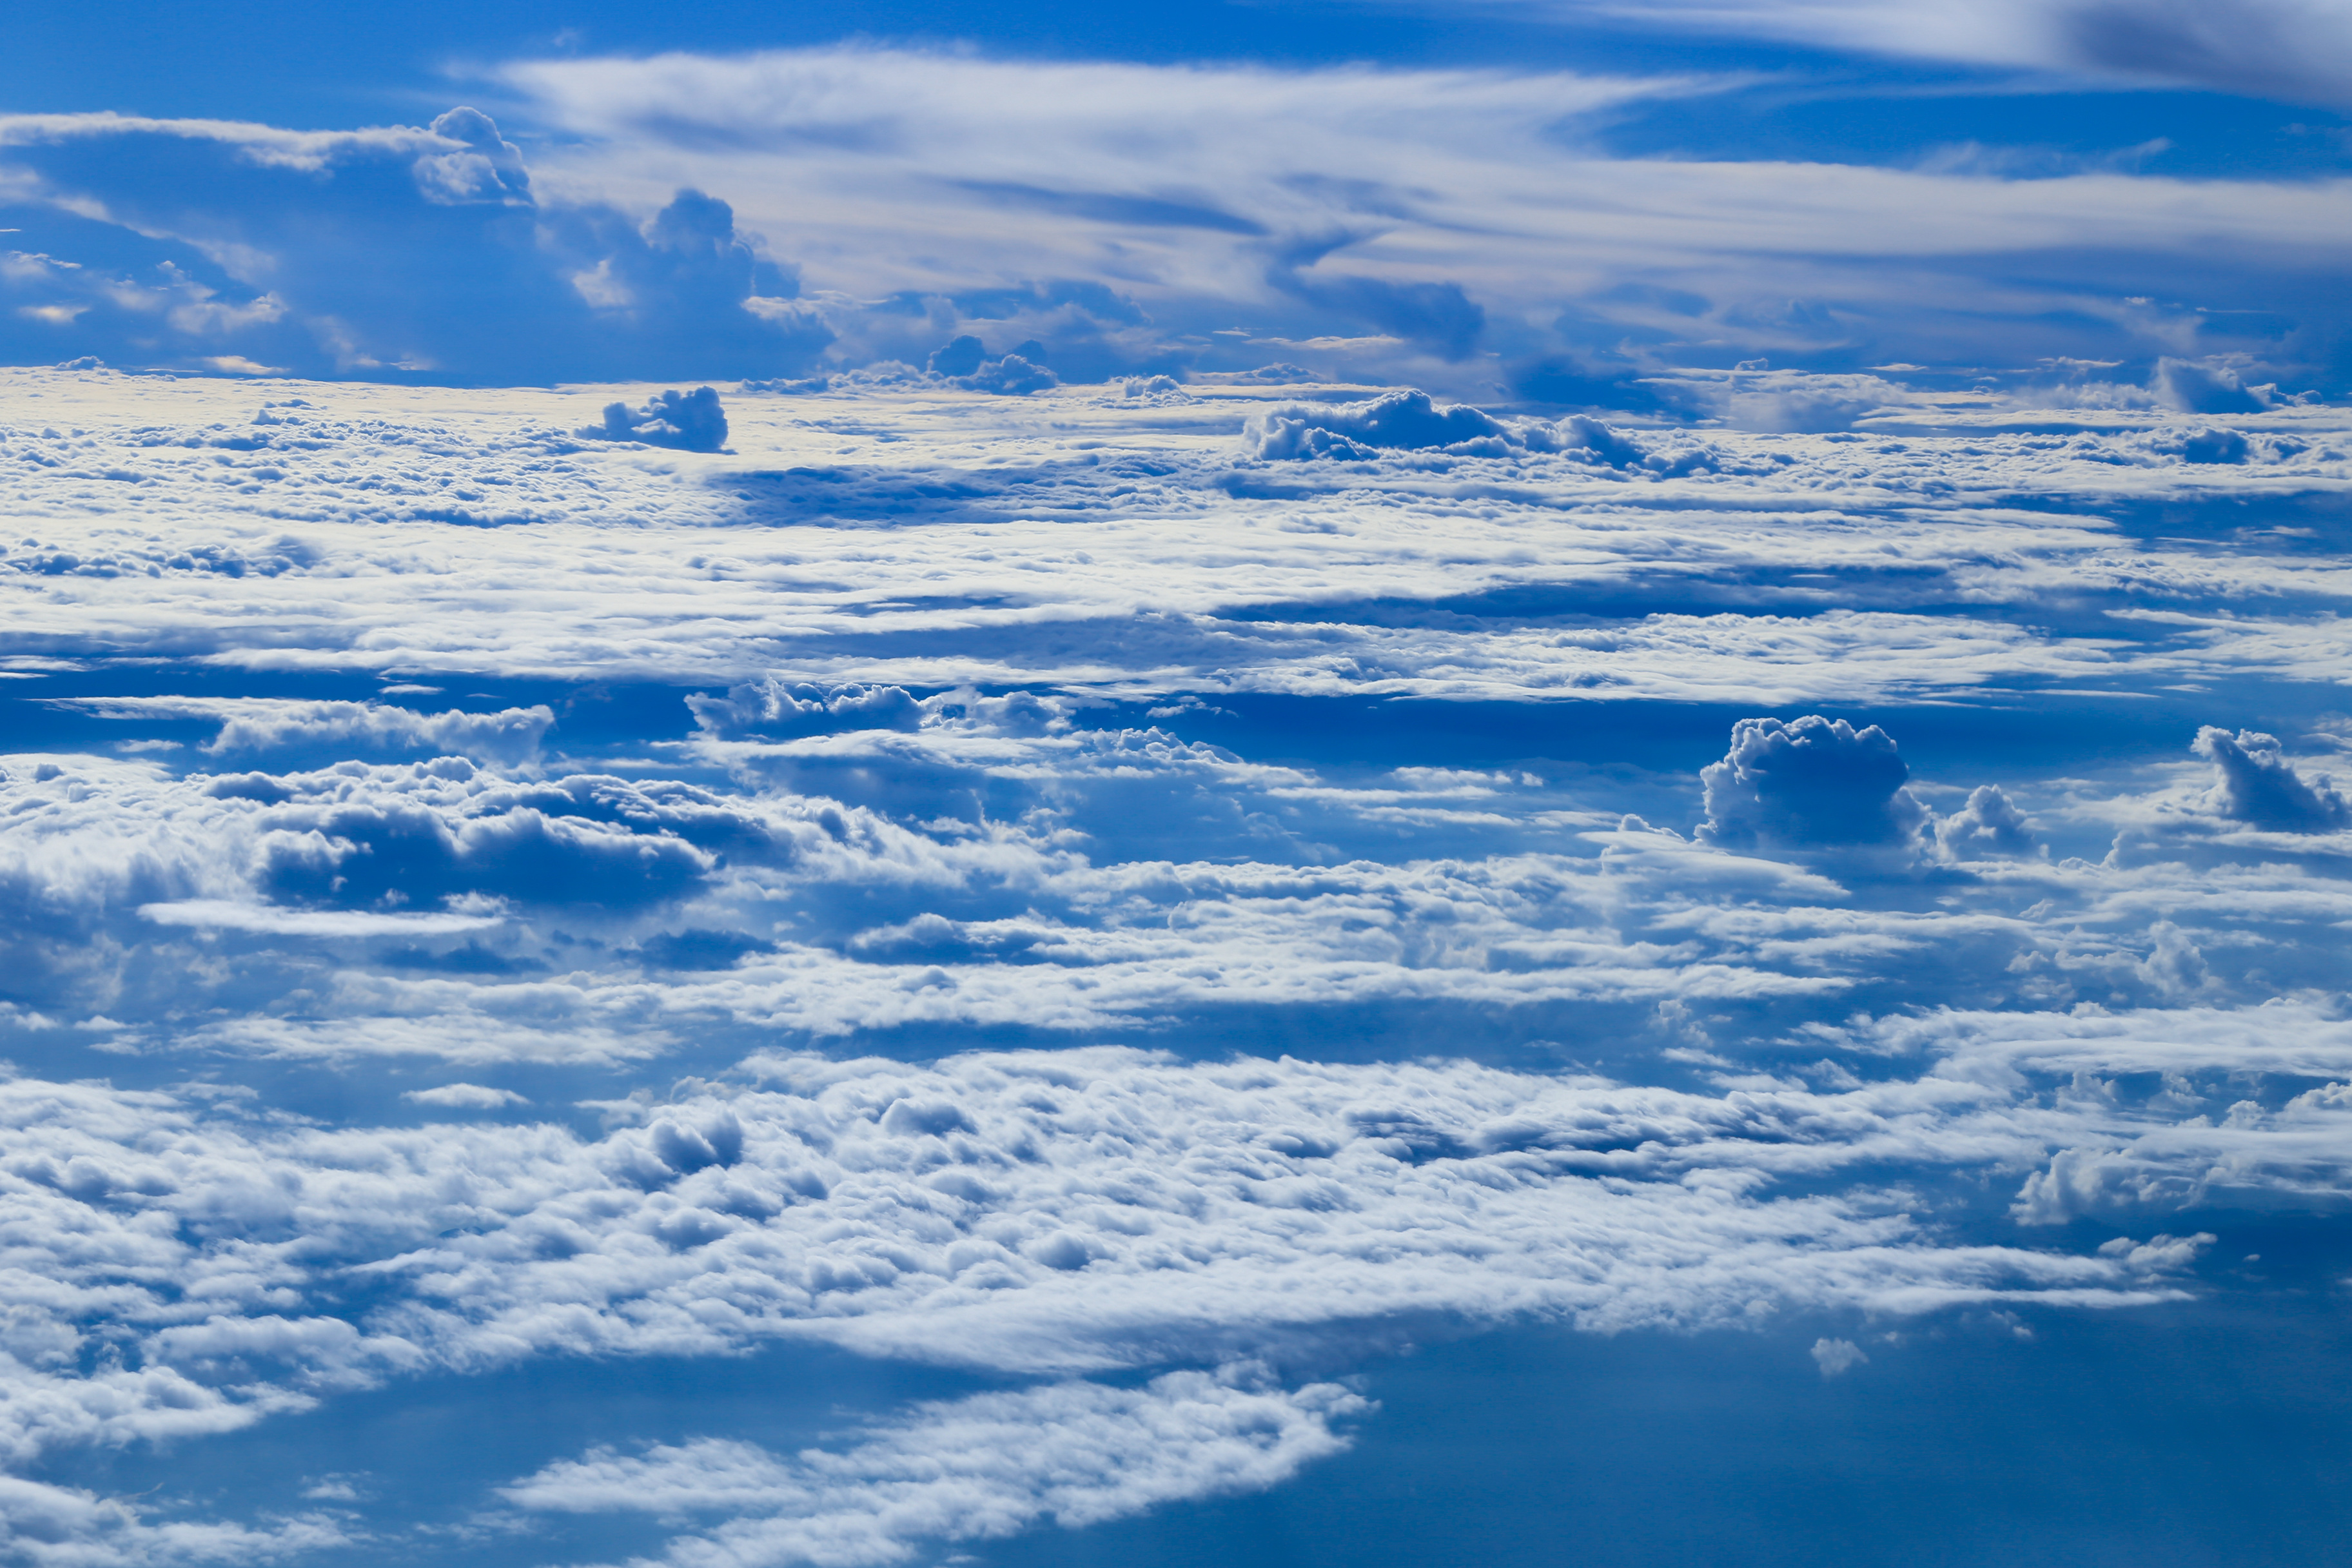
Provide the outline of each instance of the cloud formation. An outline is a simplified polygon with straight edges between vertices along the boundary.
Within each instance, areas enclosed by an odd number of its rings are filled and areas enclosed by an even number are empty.
[[[1891,738],[1875,724],[1857,731],[1847,721],[1807,715],[1790,722],[1769,718],[1742,719],[1734,724],[1729,752],[1702,772],[1707,817],[1697,832],[1706,842],[1732,847],[1807,848],[1853,846],[1901,846],[1908,843],[1927,820],[1927,813],[1905,786],[1910,773]]]
[[[2275,736],[2241,730],[2234,735],[2220,727],[2205,726],[2198,731],[2192,749],[2214,764],[2214,804],[2221,816],[2263,829],[2294,833],[2324,832],[2352,826],[2352,805],[2336,789],[2332,776],[2323,774],[2308,780],[2285,758]]]
[[[666,1561],[856,1568],[909,1560],[924,1543],[984,1541],[1011,1535],[1047,1521],[1073,1529],[1144,1511],[1159,1504],[1265,1489],[1347,1446],[1334,1425],[1372,1408],[1363,1398],[1333,1383],[1285,1391],[1242,1366],[1165,1374],[1135,1390],[1073,1381],[920,1407],[866,1430],[847,1448],[777,1456],[749,1443],[707,1439],[625,1454],[604,1448],[499,1488],[501,1497],[527,1513],[644,1513],[672,1521],[715,1515],[726,1521],[708,1533],[672,1540]]]
[[[688,395],[667,389],[635,410],[621,401],[605,406],[601,423],[576,432],[585,438],[632,442],[698,452],[716,452],[724,448],[729,427],[718,394],[712,387],[703,386]]]

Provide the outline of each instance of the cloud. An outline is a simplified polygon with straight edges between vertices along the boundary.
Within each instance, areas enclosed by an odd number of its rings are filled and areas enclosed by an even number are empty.
[[[738,685],[722,700],[697,694],[687,700],[704,731],[728,739],[755,736],[779,738],[868,729],[911,731],[920,725],[924,709],[900,686],[853,686],[827,689],[805,682],[791,684],[772,675],[760,681]]]
[[[207,1563],[276,1563],[360,1548],[342,1521],[321,1512],[268,1521],[259,1528],[220,1521],[155,1519],[154,1511],[84,1489],[47,1484],[12,1476],[0,1476],[0,1530],[11,1558],[32,1568],[92,1568],[98,1564],[120,1564],[126,1568],[181,1568]]]
[[[1997,785],[1979,785],[1971,791],[1962,809],[1934,823],[1935,840],[1945,854],[1958,860],[2026,857],[2034,854],[2038,847],[2030,820]]]
[[[1930,21],[1885,0],[1830,0],[1827,4],[1776,0],[1685,0],[1633,7],[1613,0],[1542,0],[1523,8],[1562,17],[1602,17],[1651,28],[1675,27],[1727,36],[1773,38],[1861,52],[1995,67],[2017,67],[2117,79],[2136,85],[2173,85],[2298,101],[2343,105],[2352,70],[2352,34],[2339,10],[2314,0],[2223,0],[2219,4],[2186,5],[2178,0],[2065,0],[2047,5],[2014,0],[1971,0],[1939,9]]]
[[[552,1125],[303,1128],[172,1096],[18,1079],[0,1088],[12,1150],[0,1179],[26,1223],[14,1246],[50,1287],[25,1303],[16,1343],[70,1346],[100,1331],[142,1347],[142,1371],[18,1363],[0,1441],[20,1457],[57,1443],[227,1429],[316,1397],[436,1366],[464,1371],[551,1353],[723,1354],[775,1338],[826,1341],[866,1353],[1033,1374],[1219,1361],[1287,1332],[1433,1311],[1489,1321],[1537,1315],[1594,1329],[1748,1324],[1767,1310],[1918,1312],[1995,1299],[2111,1306],[2172,1298],[2191,1255],[2164,1249],[2090,1257],[1947,1238],[1870,1187],[1836,1190],[1901,1151],[1918,1174],[2019,1170],[2128,1124],[2110,1104],[2051,1120],[2032,1095],[1952,1073],[1820,1094],[1790,1085],[1718,1093],[1673,1090],[1436,1062],[1355,1066],[1252,1060],[1197,1064],[1103,1048],[964,1057],[929,1066],[771,1056],[745,1064],[757,1086],[605,1104],[615,1129],[593,1141]],[[2313,1143],[2251,1129],[2240,1141],[2275,1165]],[[363,1306],[336,1306],[352,1277],[373,1281]]]
[[[134,721],[171,719],[217,721],[222,727],[205,749],[215,754],[308,746],[394,754],[424,752],[500,761],[520,761],[535,756],[556,716],[544,704],[480,714],[455,709],[434,714],[383,703],[251,698],[131,698],[55,699],[57,706],[82,710],[100,719]]]
[[[141,905],[138,912],[142,919],[164,925],[222,929],[284,935],[352,936],[414,935],[436,936],[498,925],[501,917],[452,913],[407,914],[358,911],[286,909],[220,900],[190,900]]]
[[[460,1082],[438,1086],[428,1089],[405,1091],[401,1098],[415,1103],[438,1109],[495,1110],[529,1102],[528,1099],[516,1091]]]
[[[1247,1367],[1166,1373],[1136,1389],[1075,1382],[919,1405],[895,1419],[869,1424],[848,1447],[779,1456],[749,1443],[708,1438],[628,1453],[600,1448],[499,1489],[503,1499],[526,1513],[646,1513],[674,1524],[698,1516],[724,1522],[671,1542],[665,1561],[857,1567],[909,1560],[924,1543],[997,1540],[1048,1521],[1073,1529],[1140,1513],[1160,1504],[1263,1489],[1348,1447],[1335,1425],[1370,1411],[1367,1400],[1333,1383],[1281,1390]]]
[[[772,374],[803,366],[832,335],[798,300],[794,279],[735,228],[728,204],[688,187],[626,214],[595,195],[564,200],[533,181],[518,148],[480,111],[460,107],[424,127],[301,134],[257,125],[96,115],[13,116],[0,121],[0,165],[15,174],[15,225],[28,248],[1,268],[0,355],[68,358],[59,346],[108,362],[223,373],[506,381],[612,378],[625,374]]]
[[[669,390],[657,395],[635,411],[625,403],[614,402],[604,408],[601,424],[581,429],[577,434],[590,439],[625,441],[698,452],[718,452],[724,448],[729,426],[717,392],[705,385],[688,395]]]
[[[1842,1375],[1857,1365],[1866,1363],[1871,1358],[1850,1340],[1824,1338],[1816,1340],[1811,1352],[1824,1378],[1834,1378]]]
[[[1798,848],[1908,844],[1928,818],[1926,810],[1905,786],[1910,773],[1890,737],[1875,724],[1856,731],[1847,721],[1808,715],[1788,723],[1770,718],[1742,719],[1734,724],[1729,752],[1702,771],[1706,818],[1697,831],[1703,841],[1722,846]]]
[[[1558,424],[1536,419],[1500,420],[1467,405],[1438,407],[1425,392],[1406,390],[1355,404],[1282,404],[1251,415],[1245,437],[1258,457],[1274,459],[1323,458],[1361,460],[1377,458],[1382,449],[1436,451],[1465,457],[1510,457],[1521,452],[1565,453],[1592,462],[1621,468],[1640,459],[1642,449],[1635,442],[1600,422],[1578,416]]]
[[[2352,806],[2336,788],[2329,774],[2308,780],[2284,757],[2279,742],[2271,735],[2242,730],[2235,733],[2210,725],[2200,728],[2191,750],[2214,764],[2213,807],[2220,815],[2266,830],[2293,833],[2319,833],[2352,826]]]

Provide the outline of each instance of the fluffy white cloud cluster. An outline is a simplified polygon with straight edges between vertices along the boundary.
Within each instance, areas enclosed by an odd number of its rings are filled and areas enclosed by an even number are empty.
[[[1564,453],[1610,467],[1626,467],[1643,457],[1642,447],[1624,435],[1598,421],[1579,415],[1558,423],[1538,419],[1499,419],[1468,405],[1437,405],[1425,392],[1408,390],[1354,404],[1281,404],[1250,416],[1245,434],[1256,456],[1268,458],[1376,459],[1384,450],[1434,451],[1451,456],[1508,458],[1526,453]]]
[[[2247,824],[2220,774],[2185,755],[2116,793],[1978,785],[1948,815],[1932,811],[1890,739],[1825,720],[1741,721],[1726,758],[1706,769],[1694,837],[1597,808],[1531,775],[1420,769],[1351,781],[1256,763],[1156,731],[1091,731],[1037,697],[912,699],[891,688],[811,697],[755,684],[703,708],[719,730],[914,720],[918,725],[692,742],[726,769],[703,780],[488,769],[463,759],[173,776],[161,764],[82,756],[0,759],[0,876],[21,913],[0,923],[19,981],[13,1032],[123,1050],[524,1062],[613,1061],[677,1050],[708,1030],[784,1029],[816,1037],[946,1026],[1121,1031],[1218,1008],[1294,1009],[1384,1002],[1480,1009],[1681,1004],[1712,1009],[1845,997],[1876,1006],[2262,998],[2333,985],[2344,832]],[[2278,778],[2305,776],[2264,741]],[[197,998],[226,1012],[190,1020]]]

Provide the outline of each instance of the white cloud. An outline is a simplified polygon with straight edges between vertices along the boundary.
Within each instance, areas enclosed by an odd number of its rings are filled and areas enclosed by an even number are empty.
[[[1681,341],[1710,361],[1730,342],[1764,353],[1899,340],[1909,359],[1982,364],[2130,343],[2129,353],[2199,354],[2197,317],[2165,321],[2124,302],[2111,258],[2187,257],[2247,280],[2226,285],[2245,310],[2276,308],[2254,277],[2312,277],[2339,226],[2323,184],[2154,178],[2106,169],[2020,180],[1969,170],[1614,157],[1601,150],[1611,111],[1747,86],[1734,77],[1603,78],[1538,71],[1174,67],[1024,61],[855,47],[711,57],[528,60],[498,68],[496,79],[568,139],[540,155],[542,184],[650,209],[683,176],[739,198],[748,223],[793,240],[845,362],[888,357],[913,363],[966,329],[1053,333],[1050,310],[1005,321],[964,315],[950,301],[1052,279],[1106,281],[1167,327],[1253,331],[1207,368],[1239,371],[1271,358],[1379,366],[1378,380],[1443,378],[1450,362],[1481,366],[1447,388],[1470,393],[1494,379],[1478,349],[1521,356],[1576,348],[1545,329],[1564,305],[1592,313],[1601,344]],[[1935,37],[1899,9],[1861,5],[1812,12],[1733,7],[1691,14],[1693,24],[1846,36],[1881,25],[1885,39]],[[1664,282],[1697,302],[1697,316],[1646,316],[1611,293]],[[1756,389],[1768,428],[1822,428],[1799,398]],[[1985,258],[2045,254],[2040,285],[1987,274]],[[1135,363],[1135,328],[1105,313],[1086,330]],[[898,292],[935,302],[923,319],[870,312],[858,302]],[[1785,320],[1791,300],[1820,302],[1801,321]],[[2053,311],[2082,325],[2053,333]]]
[[[357,1550],[361,1545],[339,1521],[320,1513],[267,1521],[259,1528],[224,1521],[155,1518],[153,1511],[81,1489],[50,1485],[10,1476],[0,1476],[0,1537],[11,1560],[36,1568],[176,1568],[206,1563],[268,1563],[308,1558],[317,1552]]]
[[[528,1099],[516,1091],[460,1082],[437,1086],[429,1089],[407,1091],[401,1097],[412,1102],[439,1109],[475,1110],[500,1110],[510,1106],[529,1103]]]
[[[1824,1378],[1834,1378],[1870,1360],[1867,1354],[1850,1340],[1825,1338],[1816,1340],[1811,1352]]]
[[[2120,1305],[2175,1298],[2194,1247],[2073,1254],[1941,1236],[1900,1196],[1837,1183],[1899,1160],[1914,1172],[2021,1178],[2020,1217],[2036,1221],[2063,1200],[2163,1214],[2198,1194],[2175,1176],[2183,1150],[2224,1147],[2237,1184],[2303,1194],[2346,1185],[2339,1095],[2190,1135],[2106,1097],[2050,1106],[1989,1070],[2063,1073],[2068,1052],[2110,1064],[2141,1051],[2130,1034],[2063,1014],[2022,1020],[2041,1036],[2001,1037],[2013,1016],[1927,1021],[1951,1037],[1932,1075],[1817,1093],[1791,1085],[1684,1092],[1440,1062],[1357,1067],[1253,1060],[1202,1065],[1110,1049],[981,1055],[929,1066],[769,1057],[746,1065],[761,1088],[605,1106],[620,1125],[593,1142],[551,1125],[313,1129],[162,1095],[17,1079],[0,1088],[12,1152],[0,1171],[16,1220],[5,1235],[9,1267],[40,1286],[19,1292],[0,1441],[19,1459],[62,1442],[215,1432],[393,1375],[554,1353],[724,1353],[772,1339],[824,1340],[863,1353],[1052,1374],[1244,1355],[1272,1334],[1403,1315],[1560,1318],[1583,1327],[1743,1325],[1787,1310],[1910,1314],[1975,1301]],[[2291,1011],[2208,1015],[2205,1044],[2164,1044],[2173,1080],[2235,1070],[2226,1041],[2256,1031],[2347,1061],[2343,1026]],[[80,1369],[79,1346],[101,1332],[139,1347],[142,1370]],[[363,1314],[335,1315],[341,1281],[373,1281]],[[2102,1148],[2121,1175],[2090,1184],[2080,1150]]]
[[[1857,731],[1849,722],[1806,715],[1786,724],[1773,718],[1737,720],[1727,756],[1702,771],[1707,819],[1697,831],[1704,840],[1730,847],[1908,846],[1927,819],[1927,812],[1905,786],[1910,773],[1892,739],[1875,724]]]
[[[403,914],[368,911],[285,909],[224,900],[188,900],[141,905],[138,911],[141,918],[164,925],[220,928],[272,934],[335,936],[438,935],[499,925],[500,917],[449,913]]]
[[[535,754],[555,715],[544,705],[481,714],[451,710],[435,715],[382,703],[240,698],[131,698],[60,699],[58,705],[81,709],[100,718],[119,720],[194,719],[219,721],[221,728],[205,750],[214,753],[257,751],[299,744],[332,746],[356,751],[431,752],[506,761],[523,761]]]
[[[719,1515],[719,1527],[671,1541],[665,1562],[851,1568],[908,1561],[925,1544],[1003,1538],[1047,1521],[1072,1529],[1138,1513],[1165,1503],[1265,1489],[1348,1446],[1334,1424],[1369,1412],[1369,1402],[1336,1384],[1282,1390],[1242,1366],[1216,1373],[1176,1372],[1129,1390],[1075,1381],[919,1406],[889,1422],[870,1424],[848,1447],[780,1457],[750,1443],[709,1438],[629,1453],[600,1448],[499,1489],[507,1501],[528,1512],[641,1512],[671,1521]]]

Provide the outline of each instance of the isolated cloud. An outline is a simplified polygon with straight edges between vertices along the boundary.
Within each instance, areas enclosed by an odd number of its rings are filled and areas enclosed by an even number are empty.
[[[625,403],[614,402],[604,408],[601,424],[584,428],[576,433],[587,438],[623,441],[700,452],[716,452],[724,448],[729,428],[718,393],[707,384],[688,395],[667,389],[633,411]]]
[[[1706,842],[1731,847],[1758,847],[1799,848],[1908,844],[1928,818],[1927,811],[1905,786],[1910,773],[1890,737],[1875,724],[1856,731],[1847,721],[1808,715],[1788,723],[1770,718],[1741,719],[1733,727],[1730,749],[1724,759],[1702,770],[1706,816],[1697,833]]]
[[[1215,1373],[1171,1372],[1137,1389],[1070,1382],[925,1405],[867,1427],[847,1447],[782,1457],[748,1443],[707,1438],[627,1454],[602,1448],[500,1488],[500,1496],[527,1513],[646,1513],[674,1522],[699,1517],[722,1522],[671,1542],[666,1561],[856,1568],[908,1560],[925,1543],[1000,1539],[1047,1521],[1074,1529],[1141,1512],[1160,1504],[1266,1489],[1348,1445],[1334,1425],[1371,1410],[1365,1399],[1333,1383],[1284,1391],[1246,1365]]]
[[[2322,832],[2352,826],[2352,805],[2336,789],[2332,776],[2324,774],[2307,780],[2284,756],[2279,742],[2271,735],[2242,730],[2235,733],[2210,725],[2200,729],[2191,750],[2213,763],[2215,775],[2212,797],[2215,809],[2223,816],[2260,828],[2290,833]]]
[[[1999,786],[1980,785],[1971,791],[1962,809],[1934,823],[1936,842],[1945,854],[1958,859],[2025,857],[2036,853],[2037,844],[2030,820]]]
[[[1869,1356],[1851,1341],[1841,1338],[1833,1339],[1825,1337],[1816,1341],[1811,1352],[1824,1378],[1834,1378],[1870,1360]]]
[[[438,1086],[428,1089],[406,1091],[402,1098],[415,1103],[439,1109],[488,1110],[501,1110],[510,1106],[528,1103],[528,1099],[516,1091],[459,1082]]]
[[[781,738],[866,729],[913,730],[924,716],[921,705],[901,687],[854,685],[831,689],[773,676],[736,686],[722,700],[696,693],[687,700],[703,731],[725,738],[757,736]]]

